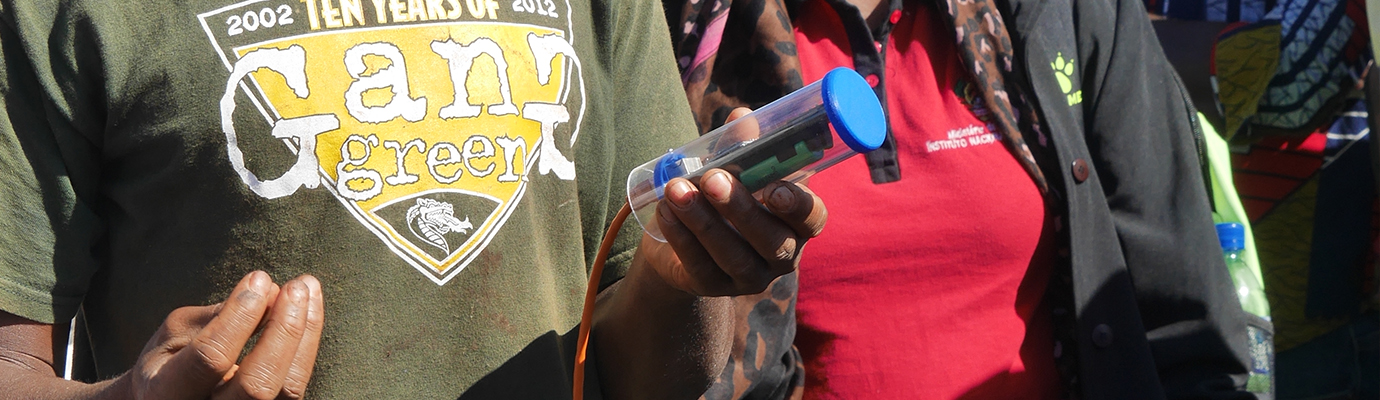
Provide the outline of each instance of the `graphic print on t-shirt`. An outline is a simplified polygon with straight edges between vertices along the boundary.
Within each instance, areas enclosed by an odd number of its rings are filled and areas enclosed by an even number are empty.
[[[381,239],[382,243],[437,284],[444,284],[474,260],[500,229],[525,193],[533,167],[544,179],[575,180],[575,167],[570,157],[584,112],[584,86],[579,62],[571,43],[569,5],[550,0],[434,0],[249,0],[196,16],[229,73],[220,104],[222,128],[227,140],[227,157],[245,185],[267,200],[291,195],[300,189],[324,189],[335,195],[357,220]],[[249,171],[240,142],[271,137],[280,139],[297,158],[287,171]],[[271,128],[235,126],[236,93],[245,93]]]

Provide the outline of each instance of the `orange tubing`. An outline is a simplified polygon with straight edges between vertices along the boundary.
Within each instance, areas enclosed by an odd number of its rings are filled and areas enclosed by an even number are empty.
[[[603,270],[609,253],[618,233],[631,211],[629,205],[625,203],[610,224],[604,236],[591,269],[583,306],[583,310],[579,329],[573,375],[573,400],[582,400],[583,396],[587,351],[593,320],[593,313]]]

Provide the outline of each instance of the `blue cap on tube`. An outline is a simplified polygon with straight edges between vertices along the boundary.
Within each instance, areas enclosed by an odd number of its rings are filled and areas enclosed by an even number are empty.
[[[671,151],[661,157],[653,169],[653,181],[654,189],[658,199],[662,198],[664,186],[670,180],[675,177],[680,176],[685,172],[679,163],[685,156]]]
[[[821,91],[825,110],[830,122],[842,141],[857,153],[864,153],[877,149],[884,142],[886,135],[886,120],[879,101],[871,87],[859,74],[849,68],[839,67],[830,71],[824,76]]]

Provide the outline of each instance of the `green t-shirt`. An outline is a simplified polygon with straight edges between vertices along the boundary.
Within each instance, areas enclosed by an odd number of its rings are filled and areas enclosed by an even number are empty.
[[[98,373],[106,378],[125,371],[165,316],[176,307],[219,302],[249,270],[267,269],[279,283],[305,272],[321,278],[326,302],[326,324],[310,394],[318,398],[568,398],[572,346],[589,266],[604,229],[624,199],[626,171],[693,137],[695,130],[681,92],[658,2],[639,0],[375,0],[211,0],[177,1],[32,0],[1,3],[0,20],[0,175],[7,183],[0,193],[0,309],[41,322],[65,321],[84,305]],[[631,223],[614,251],[609,277],[621,276],[638,235]]]

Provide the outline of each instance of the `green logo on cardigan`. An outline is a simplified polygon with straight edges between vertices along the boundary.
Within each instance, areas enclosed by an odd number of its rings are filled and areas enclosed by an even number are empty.
[[[1056,58],[1051,64],[1054,70],[1056,79],[1070,106],[1078,104],[1082,102],[1082,95],[1081,90],[1073,90],[1073,86],[1072,77],[1074,73],[1075,66],[1074,65],[1075,61],[1071,58],[1066,61],[1062,56],[1062,53],[1057,53]]]

